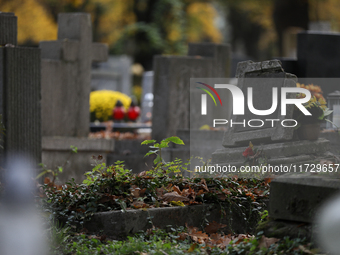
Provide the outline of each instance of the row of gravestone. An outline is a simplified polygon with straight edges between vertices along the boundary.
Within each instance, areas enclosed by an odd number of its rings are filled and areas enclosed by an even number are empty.
[[[88,130],[88,102],[91,60],[106,60],[107,49],[104,45],[91,43],[90,17],[86,14],[60,14],[59,21],[58,41],[40,43],[42,61],[41,76],[43,85],[41,89],[42,101],[42,135],[49,138],[43,140],[43,145],[49,151],[53,150],[53,145],[62,143],[57,149],[66,148],[69,139],[63,144],[59,138],[56,142],[51,137],[57,136],[77,138],[87,136]],[[228,77],[229,72],[230,54],[228,46],[211,44],[190,44],[188,56],[183,57],[167,56],[159,56],[155,59],[153,129],[153,137],[158,140],[176,134],[177,130],[189,129],[189,93],[188,86],[190,78],[199,77]],[[3,44],[16,44],[16,17],[12,14],[2,14],[2,18],[7,21],[2,23]],[[5,124],[9,130],[6,138],[6,148],[10,149],[10,141],[16,141],[10,134],[14,128],[9,128],[13,119],[5,117],[15,115],[3,113]],[[16,68],[20,65],[15,63],[15,67],[7,69],[17,74],[17,69],[26,70],[28,68]],[[23,122],[30,126],[40,126],[30,124],[35,118],[38,124],[38,118],[27,117],[30,121]],[[104,150],[112,151],[112,145],[108,143]],[[25,108],[32,109],[33,103],[29,103],[29,106],[21,106],[21,110]],[[37,101],[35,98],[25,93],[25,97]],[[32,68],[38,64],[23,64]],[[23,135],[30,129],[23,127]],[[10,106],[5,105],[4,109],[11,111]],[[39,145],[39,138],[33,139]],[[11,80],[8,75],[3,80]],[[17,142],[17,147],[25,147]],[[23,141],[19,135],[17,141]],[[3,50],[10,51],[8,46]],[[338,38],[338,34],[331,37]],[[30,74],[37,74],[37,72],[30,72]],[[34,82],[35,86],[41,82]],[[37,114],[38,110],[31,110]],[[19,77],[28,77],[26,74]],[[39,159],[38,152],[35,157]],[[2,62],[7,64],[7,59]],[[20,92],[26,91],[22,88]],[[74,143],[78,142],[73,138]],[[14,94],[19,94],[16,90]],[[10,98],[11,95],[5,97]]]
[[[106,45],[92,43],[90,16],[86,14],[59,14],[58,41],[40,43],[40,49],[17,47],[17,18],[12,13],[0,13],[0,45],[5,46],[0,48],[0,109],[6,129],[6,135],[3,139],[6,153],[13,151],[29,154],[36,163],[41,162],[41,146],[47,151],[61,151],[66,153],[69,145],[75,145],[89,157],[92,151],[104,153],[113,151],[114,145],[112,141],[101,140],[93,141],[87,139],[89,127],[89,117],[90,69],[92,60],[102,61],[106,59],[107,49]],[[189,90],[190,78],[207,77],[228,77],[230,53],[228,46],[211,44],[190,44],[188,56],[183,57],[171,56],[155,56],[154,81],[153,137],[159,140],[175,134],[179,130],[186,130],[190,129],[189,116]],[[238,131],[231,128],[224,136],[224,148],[213,155],[215,162],[226,163],[233,151],[243,151],[245,142],[252,138],[259,141],[277,140],[272,144],[265,145],[268,152],[289,153],[293,162],[297,163],[296,158],[304,154],[309,155],[315,148],[323,152],[327,151],[327,141],[322,140],[308,143],[291,141],[291,130],[283,131],[275,128],[267,132]],[[320,75],[328,76],[331,69],[335,71],[333,76],[338,76],[337,63],[328,63],[340,53],[335,43],[333,53],[322,61],[323,51],[330,50],[326,43],[324,48],[318,46],[319,54],[311,54],[311,50],[298,53],[299,60],[310,68],[312,63],[320,63],[319,68],[327,67],[326,71]],[[291,194],[282,208],[282,204],[270,204],[270,214],[278,219],[301,220],[301,211],[314,209],[307,206],[301,208],[296,206],[300,200],[295,194]],[[246,62],[239,65],[239,76],[255,73],[262,75],[269,72],[284,78],[291,78],[281,68],[278,61],[261,63]],[[284,194],[285,185],[279,185],[276,194]],[[340,35],[325,35],[333,40],[337,41]],[[320,193],[317,198],[318,202],[328,196]],[[310,204],[308,196],[303,198],[303,205]],[[80,173],[70,172],[68,177],[74,177]],[[271,201],[277,202],[281,199],[272,196]],[[80,156],[77,160],[84,163],[84,157]],[[81,173],[86,172],[89,168],[81,168]],[[312,38],[316,35],[304,34],[308,38]],[[334,89],[323,87],[325,91]],[[204,146],[204,136],[201,145],[194,146]],[[250,84],[243,84],[244,89]],[[206,136],[203,132],[197,135]],[[291,208],[286,212],[283,208]],[[312,46],[314,41],[308,41]],[[290,183],[288,179],[283,183]],[[295,181],[294,186],[300,183]],[[65,153],[61,158],[66,158]]]
[[[90,16],[82,13],[70,14],[58,14],[58,40],[41,42],[39,49],[17,47],[17,17],[12,13],[1,13],[0,33],[3,47],[1,57],[1,111],[7,135],[3,137],[5,150],[1,155],[6,155],[11,152],[17,152],[26,154],[32,158],[35,163],[48,163],[47,167],[51,168],[58,165],[62,165],[67,158],[71,145],[78,147],[78,158],[73,157],[62,181],[74,176],[78,182],[83,173],[91,169],[91,154],[103,154],[104,157],[114,150],[114,142],[109,140],[91,140],[87,138],[89,130],[89,102],[91,61],[104,61],[107,57],[107,46],[99,43],[92,43],[92,34]],[[189,126],[188,115],[188,91],[186,85],[191,77],[228,77],[230,52],[228,46],[211,44],[190,44],[189,49],[189,54],[185,57],[160,56],[155,59],[156,68],[154,98],[155,105],[162,104],[153,108],[154,136],[158,139],[168,136],[179,128],[185,128]],[[177,89],[171,88],[173,82],[177,83]],[[164,80],[169,90],[164,89]],[[163,109],[169,112],[163,114]],[[75,162],[78,167],[71,164]],[[176,78],[173,73],[177,74]]]
[[[73,162],[80,162],[79,171],[90,170],[90,160],[86,160],[93,154],[105,154],[113,150],[114,142],[105,140],[91,140],[87,138],[89,131],[89,99],[92,61],[103,61],[107,60],[108,48],[106,44],[92,43],[92,32],[90,15],[85,13],[59,14],[58,19],[58,41],[41,42],[39,48],[17,47],[17,17],[12,13],[0,13],[0,44],[4,47],[0,47],[0,111],[5,129],[5,135],[1,137],[4,149],[1,154],[2,159],[1,166],[5,164],[5,159],[12,153],[19,153],[28,156],[36,164],[42,162],[49,163],[48,168],[64,164],[71,144],[78,148],[79,155],[73,158]],[[72,172],[67,177],[80,174]]]

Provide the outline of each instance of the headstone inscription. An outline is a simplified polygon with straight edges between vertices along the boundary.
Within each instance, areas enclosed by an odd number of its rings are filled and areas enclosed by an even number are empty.
[[[17,17],[12,13],[0,13],[0,51],[0,112],[5,129],[5,135],[2,137],[4,150],[0,149],[3,157],[10,153],[20,153],[30,158],[36,166],[41,160],[41,129],[40,86],[40,48],[17,47]]]

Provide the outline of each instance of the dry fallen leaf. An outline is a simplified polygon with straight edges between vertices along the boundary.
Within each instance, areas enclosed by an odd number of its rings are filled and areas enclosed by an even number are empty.
[[[218,223],[215,221],[208,223],[206,227],[205,228],[205,232],[209,234],[216,233],[219,229],[227,227],[227,225],[219,223]]]
[[[208,192],[209,192],[208,185],[207,187],[206,180],[203,178],[202,177],[200,184],[202,184],[203,189],[207,191]]]
[[[180,195],[176,192],[169,192],[171,193],[167,193],[163,195],[163,199],[168,202],[173,201],[181,201],[181,202],[185,201],[189,201],[189,199]]]
[[[258,248],[268,248],[273,244],[279,241],[279,239],[275,238],[268,238],[264,236],[262,236],[259,242]]]
[[[132,185],[130,189],[131,191],[131,193],[135,198],[139,198],[140,196],[140,190],[141,190],[138,186],[134,185]]]
[[[135,209],[144,208],[148,206],[142,201],[135,201],[130,205],[133,206]]]
[[[172,187],[173,191],[177,192],[180,196],[181,194],[181,192],[178,186],[175,185]]]
[[[311,251],[306,248],[302,245],[299,245],[298,248],[303,252],[307,254],[313,254],[315,253]]]
[[[190,227],[186,225],[188,230],[188,233],[191,238],[194,242],[201,243],[199,244],[206,243],[204,242],[210,240],[209,236],[205,233],[201,232],[203,231],[198,231],[198,228],[194,227]]]
[[[180,233],[178,238],[176,240],[184,241],[187,237],[188,235],[188,233]]]
[[[222,236],[221,238],[219,238],[215,244],[218,248],[224,249],[232,240],[230,235],[226,235]]]
[[[139,173],[138,176],[139,177],[146,176],[146,171],[143,171]]]
[[[187,252],[189,253],[194,251],[197,245],[196,243],[193,243],[190,248],[189,248]]]
[[[158,197],[162,197],[165,191],[166,190],[162,187],[163,188],[156,188],[156,192]]]

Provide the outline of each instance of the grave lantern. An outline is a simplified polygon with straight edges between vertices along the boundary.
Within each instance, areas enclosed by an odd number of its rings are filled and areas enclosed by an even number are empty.
[[[334,125],[328,122],[327,123],[327,128],[336,128],[340,127],[340,91],[335,91],[329,94],[328,94],[327,98],[328,102],[328,106],[330,110],[333,110],[333,112],[330,116],[330,120],[334,123]]]

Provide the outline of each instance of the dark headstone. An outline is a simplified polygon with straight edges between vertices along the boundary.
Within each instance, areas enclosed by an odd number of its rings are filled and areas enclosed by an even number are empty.
[[[340,77],[340,33],[331,33],[323,32],[325,33],[315,32],[302,32],[298,34],[298,49],[297,53],[298,59],[299,77],[324,77],[331,78]]]
[[[278,59],[281,63],[281,65],[283,69],[285,72],[293,74],[297,76],[298,77],[300,77],[298,69],[298,60],[294,58],[275,58]]]
[[[6,13],[0,12],[0,45],[4,45],[8,44],[17,45],[17,17],[13,14],[15,13]]]
[[[4,149],[5,155],[12,153],[19,153],[28,157],[36,164],[41,163],[41,112],[40,101],[41,97],[40,92],[40,72],[41,68],[40,61],[40,49],[34,48],[24,48],[9,44],[16,44],[16,17],[12,14],[0,13],[0,21],[5,20],[8,30],[2,30],[5,24],[0,22],[0,31],[1,29],[0,42],[8,45],[0,48],[0,111],[6,131],[2,139],[4,140]],[[1,37],[4,33],[5,37]]]

